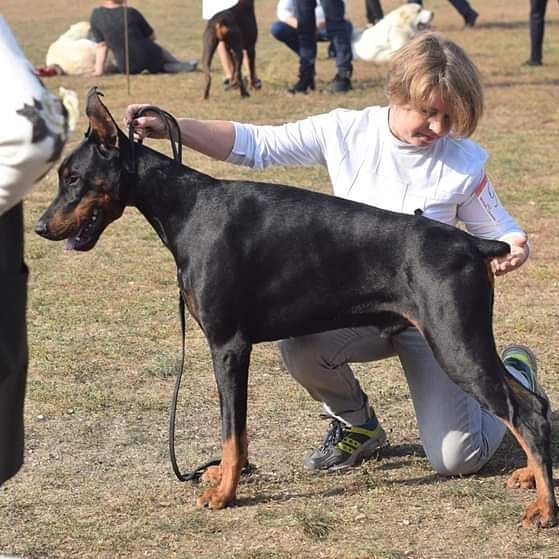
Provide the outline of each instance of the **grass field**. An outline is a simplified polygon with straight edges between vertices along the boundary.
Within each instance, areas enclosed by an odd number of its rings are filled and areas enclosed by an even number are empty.
[[[318,419],[319,407],[288,376],[273,344],[262,344],[253,351],[249,400],[250,458],[257,468],[238,488],[238,507],[216,512],[194,508],[199,486],[176,482],[170,467],[167,448],[168,408],[181,348],[174,261],[139,213],[132,209],[108,230],[92,252],[73,255],[33,234],[32,226],[57,189],[56,171],[52,170],[26,201],[26,257],[31,270],[28,319],[31,358],[26,413],[26,463],[20,474],[0,489],[0,553],[36,558],[321,558],[384,559],[559,558],[559,530],[525,530],[518,527],[521,512],[532,496],[529,492],[508,492],[503,485],[511,471],[524,463],[523,453],[509,436],[488,466],[478,475],[450,480],[435,475],[423,454],[405,381],[396,359],[355,368],[390,436],[391,446],[380,458],[343,475],[310,475],[302,469],[302,455],[319,441],[327,424]],[[559,212],[559,13],[556,2],[549,2],[543,68],[520,67],[529,52],[526,0],[473,1],[480,14],[476,28],[463,30],[461,18],[446,0],[425,1],[425,6],[435,11],[436,28],[462,45],[481,69],[486,91],[487,111],[474,138],[490,151],[489,172],[505,204],[530,234],[533,256],[521,271],[496,281],[495,331],[499,347],[512,342],[528,343],[538,354],[542,381],[555,405],[559,402],[559,254],[556,217]],[[358,108],[383,102],[384,65],[355,63],[354,90],[347,95],[288,97],[284,88],[296,78],[296,59],[267,32],[275,15],[275,0],[255,0],[260,33],[256,65],[264,87],[247,101],[220,88],[221,73],[216,59],[211,101],[202,101],[202,73],[132,77],[130,96],[123,76],[47,79],[47,85],[55,91],[60,84],[77,91],[82,102],[90,86],[99,85],[113,114],[121,115],[128,102],[149,101],[179,115],[277,124],[339,107]],[[187,366],[179,411],[177,453],[183,470],[220,455],[217,395],[204,338],[193,322],[189,322]],[[32,63],[42,66],[48,45],[72,23],[87,18],[96,2],[83,0],[2,0],[1,10]],[[160,42],[182,59],[201,57],[201,0],[139,0],[134,3],[153,25]],[[186,149],[185,163],[217,177],[246,178],[294,184],[329,193],[328,177],[322,168],[254,171],[216,162]],[[333,77],[334,65],[321,44],[317,78],[322,85]],[[349,13],[356,27],[365,25],[363,0],[349,1]],[[553,460],[559,463],[559,416],[554,413]],[[87,124],[83,115],[65,151],[79,143]],[[398,5],[395,0],[383,0],[386,12]]]

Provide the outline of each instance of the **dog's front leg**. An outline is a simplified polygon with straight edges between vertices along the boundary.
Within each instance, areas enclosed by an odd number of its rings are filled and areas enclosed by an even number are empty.
[[[247,392],[248,370],[250,357],[251,345],[237,338],[226,343],[217,348],[212,345],[212,356],[220,401],[222,429],[222,458],[220,466],[212,470],[209,480],[217,485],[206,490],[197,500],[197,505],[201,507],[207,506],[212,509],[221,509],[234,503],[238,484],[242,468],[246,465],[248,457],[248,446],[246,430]]]

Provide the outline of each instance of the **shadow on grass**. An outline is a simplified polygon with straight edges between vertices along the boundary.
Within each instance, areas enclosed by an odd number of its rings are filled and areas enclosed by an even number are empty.
[[[478,23],[476,23],[475,29],[486,29],[507,30],[528,29],[529,23],[528,13],[526,19],[521,20],[501,21],[489,21]],[[546,27],[559,25],[559,20],[546,20]]]
[[[541,79],[539,80],[534,80],[528,81],[526,80],[494,82],[484,82],[484,88],[487,89],[509,88],[521,86],[555,86],[559,86],[559,79]]]
[[[294,490],[294,484],[286,480],[286,491],[282,493],[260,493],[255,496],[238,498],[237,504],[243,506],[251,506],[271,502],[280,503],[305,498],[327,497],[347,494],[352,491],[352,487],[338,483],[343,476],[353,475],[366,471],[355,468],[334,472],[326,472],[311,474],[317,477],[331,477],[333,486],[326,489],[300,491]],[[526,456],[512,435],[508,432],[500,447],[490,461],[478,472],[466,477],[473,477],[486,478],[509,474],[513,471],[526,465]],[[412,462],[419,458],[425,458],[424,448],[418,443],[404,443],[386,446],[382,448],[375,464],[375,458],[371,458],[365,464],[373,464],[373,472],[391,471],[402,468],[410,468]],[[377,479],[378,483],[384,486],[417,486],[450,481],[457,478],[442,476],[433,471],[425,475],[403,479]],[[555,411],[552,415],[552,436],[551,440],[552,458],[554,464],[559,463],[559,413]],[[354,490],[362,492],[363,488],[357,484]],[[559,487],[559,479],[554,481],[554,487]]]

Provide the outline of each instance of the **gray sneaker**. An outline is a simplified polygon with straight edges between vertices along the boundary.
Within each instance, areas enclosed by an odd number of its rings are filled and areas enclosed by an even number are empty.
[[[333,419],[321,445],[304,458],[304,467],[309,470],[336,470],[351,467],[359,464],[376,453],[384,444],[386,440],[386,433],[379,423],[373,430],[360,426],[347,426],[337,419]]]

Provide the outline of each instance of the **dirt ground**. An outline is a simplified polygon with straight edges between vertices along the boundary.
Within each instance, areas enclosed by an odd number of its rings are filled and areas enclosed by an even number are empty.
[[[174,261],[144,219],[133,208],[107,230],[94,251],[77,255],[34,235],[31,227],[57,190],[57,175],[53,169],[26,201],[26,258],[31,271],[28,315],[30,363],[26,413],[26,463],[20,474],[0,488],[0,552],[30,559],[103,558],[325,558],[382,559],[559,558],[558,529],[522,530],[518,522],[533,493],[506,490],[505,483],[512,470],[524,464],[523,452],[509,436],[488,465],[478,475],[449,479],[436,475],[425,458],[403,374],[397,359],[354,367],[389,435],[391,445],[379,457],[343,475],[311,475],[302,469],[303,454],[319,442],[327,424],[319,419],[320,407],[288,377],[274,344],[259,344],[252,356],[249,398],[250,461],[257,467],[239,486],[238,506],[216,512],[194,508],[200,486],[175,480],[168,458],[168,409],[181,348]],[[528,4],[523,0],[472,1],[480,15],[475,29],[463,29],[461,18],[446,0],[433,0],[424,4],[435,12],[435,28],[463,45],[481,70],[486,94],[486,113],[473,138],[489,151],[488,171],[505,205],[530,234],[532,258],[520,271],[497,280],[494,328],[499,348],[516,341],[531,346],[538,355],[540,377],[556,410],[559,399],[559,343],[557,214],[559,210],[559,108],[559,11],[556,3],[549,2],[543,67],[520,66],[528,55]],[[385,103],[383,88],[386,66],[356,61],[352,91],[346,95],[287,96],[284,89],[296,79],[296,58],[270,36],[269,28],[275,17],[275,0],[255,0],[260,32],[256,65],[264,87],[246,100],[221,88],[222,72],[216,59],[213,64],[214,84],[210,101],[202,101],[202,72],[173,76],[133,75],[128,95],[125,76],[47,78],[44,83],[55,92],[61,84],[78,92],[82,114],[65,153],[79,143],[87,127],[82,104],[89,87],[99,85],[113,114],[120,116],[129,102],[151,102],[179,115],[277,124],[340,107],[356,108]],[[219,406],[206,342],[193,321],[188,322],[187,365],[181,393],[177,431],[177,455],[182,470],[219,456]],[[48,45],[72,23],[88,18],[95,1],[2,0],[1,10],[33,65],[42,65]],[[201,58],[201,1],[133,1],[152,24],[159,41],[181,59]],[[184,163],[215,176],[282,182],[330,193],[328,177],[323,168],[278,168],[258,172],[217,162],[185,149]],[[319,86],[328,83],[336,70],[322,43],[317,64]],[[552,446],[555,478],[559,474],[559,416],[554,412]],[[365,26],[364,4],[349,1],[349,14],[355,26]],[[385,12],[399,5],[395,0],[384,0]],[[153,142],[152,147],[168,152],[168,146]]]

